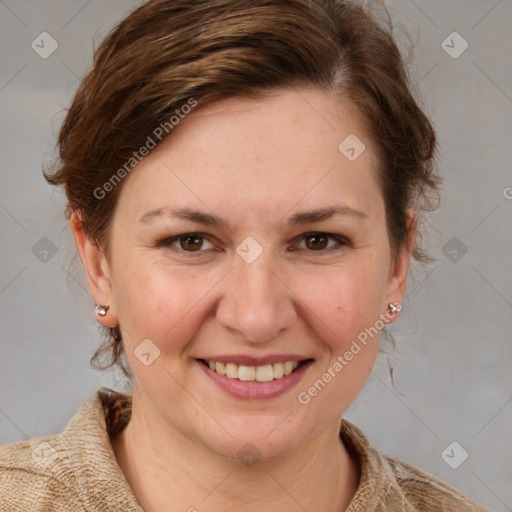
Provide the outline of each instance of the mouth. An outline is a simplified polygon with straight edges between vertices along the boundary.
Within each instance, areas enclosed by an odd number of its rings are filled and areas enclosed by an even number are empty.
[[[255,366],[246,365],[229,362],[224,362],[205,359],[197,359],[201,364],[205,366],[212,372],[229,379],[240,381],[249,382],[253,381],[262,383],[282,379],[290,375],[309,362],[314,360],[310,358],[302,360],[287,360],[289,361],[271,363]]]

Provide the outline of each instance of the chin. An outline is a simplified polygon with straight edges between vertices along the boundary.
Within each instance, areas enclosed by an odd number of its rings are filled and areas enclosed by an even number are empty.
[[[296,418],[291,424],[283,420],[287,417],[293,417],[293,413],[290,415],[281,413],[274,416],[270,415],[260,416],[253,418],[234,418],[224,421],[220,420],[222,427],[216,424],[217,434],[205,440],[211,450],[223,457],[231,459],[237,459],[248,466],[254,464],[256,460],[270,460],[277,459],[295,448],[303,439],[306,434],[304,430],[304,423],[300,423]]]

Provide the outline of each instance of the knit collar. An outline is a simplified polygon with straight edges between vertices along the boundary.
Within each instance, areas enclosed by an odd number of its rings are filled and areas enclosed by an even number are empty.
[[[122,471],[117,462],[107,427],[107,423],[112,417],[113,408],[107,405],[117,401],[126,400],[127,395],[113,392],[104,389],[97,391],[91,403],[85,402],[69,422],[60,437],[67,448],[68,461],[72,468],[78,492],[86,510],[94,511],[119,510],[126,512],[144,512],[138,503]]]
[[[87,510],[122,510],[126,512],[143,512],[117,462],[110,436],[120,432],[126,425],[130,418],[131,395],[111,391],[104,388],[96,393],[91,403],[84,403],[78,412],[70,421],[61,435],[63,443],[67,446],[66,451],[80,496]],[[358,489],[346,512],[377,512],[384,510],[404,511],[409,510],[400,488],[384,458],[374,449],[361,431],[353,424],[343,418],[340,429],[340,438],[354,458],[358,461],[360,469],[360,479]]]

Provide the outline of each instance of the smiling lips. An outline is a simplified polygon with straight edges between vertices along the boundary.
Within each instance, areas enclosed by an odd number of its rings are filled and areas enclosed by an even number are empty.
[[[264,399],[276,398],[284,394],[297,385],[314,362],[313,358],[305,358],[292,354],[284,354],[279,356],[255,357],[240,355],[210,355],[206,358],[196,359],[203,372],[219,387],[234,398],[245,400]]]

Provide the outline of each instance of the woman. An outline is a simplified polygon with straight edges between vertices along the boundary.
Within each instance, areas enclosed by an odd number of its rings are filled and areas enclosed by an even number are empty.
[[[223,1],[149,0],[116,26],[97,50],[92,69],[79,87],[59,135],[60,159],[54,173],[44,173],[50,184],[65,185],[71,226],[96,307],[96,317],[109,336],[95,357],[109,356],[133,381],[130,395],[103,389],[75,415],[62,434],[9,446],[1,450],[0,483],[2,510],[245,511],[384,511],[484,511],[455,489],[416,468],[375,452],[359,429],[341,417],[363,387],[375,362],[382,328],[398,319],[411,257],[428,262],[418,242],[421,211],[430,208],[441,181],[433,169],[436,141],[433,128],[410,94],[400,54],[390,34],[365,10],[345,1]]]

